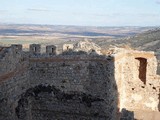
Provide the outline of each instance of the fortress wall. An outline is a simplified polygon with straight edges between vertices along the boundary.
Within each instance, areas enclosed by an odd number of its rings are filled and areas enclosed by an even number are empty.
[[[35,89],[39,87],[43,88],[49,92],[40,92],[36,98],[32,96],[32,118],[35,120],[45,119],[49,119],[53,118],[58,119],[66,118],[71,119],[91,119],[95,120],[104,119],[116,119],[117,115],[117,91],[116,93],[117,88],[116,84],[114,80],[114,74],[113,72],[114,66],[113,62],[104,58],[83,56],[71,56],[73,55],[68,56],[64,56],[48,58],[30,58],[30,80],[31,86]],[[60,92],[54,92],[58,90]]]
[[[21,49],[22,48],[21,45],[12,45],[11,47],[7,48],[4,55],[3,56],[0,60],[0,107],[0,120],[11,120],[16,119],[16,111],[15,109],[18,103],[17,103],[23,92],[25,92],[29,85],[28,76],[28,61],[25,56]]]
[[[134,52],[132,50],[132,53],[125,54],[124,56],[125,60],[123,59],[119,59],[118,61],[124,62],[120,65],[116,64],[116,66],[118,65],[122,74],[121,79],[122,77],[122,83],[120,88],[122,89],[121,94],[121,108],[126,108],[129,110],[143,110],[158,111],[159,103],[159,86],[160,84],[158,79],[155,78],[157,78],[156,71],[157,62],[155,57],[154,54],[150,53]],[[122,70],[121,67],[120,67],[122,64]]]
[[[0,75],[5,74],[9,72],[10,72],[14,71],[17,67],[22,65],[25,60],[23,56],[22,45],[12,45],[12,46],[8,48],[4,48],[3,52],[1,54],[0,52],[1,57],[0,62],[0,69],[1,67],[0,71]]]
[[[74,52],[70,50],[56,56],[56,46],[48,46],[46,53],[42,54],[40,52],[40,47],[37,43],[30,47],[30,52],[23,52],[20,45],[13,45],[5,52],[4,56],[0,56],[0,104],[0,120],[33,120],[56,119],[67,119],[71,120],[90,119],[96,120],[103,119],[109,119],[113,120],[118,119],[118,108],[129,110],[128,112],[138,110],[158,111],[160,108],[159,96],[160,82],[160,76],[156,75],[157,62],[155,57],[152,52],[127,51],[119,50],[117,48],[118,53],[114,52],[107,56],[102,56],[95,54],[97,53],[88,54],[84,52]]]
[[[31,81],[31,86],[34,86],[42,83],[45,84],[51,84],[56,85],[60,89],[64,91],[78,91],[76,90],[83,92],[87,89],[87,84],[89,84],[90,86],[91,79],[97,82],[98,83],[102,81],[100,80],[107,80],[114,81],[114,75],[113,70],[114,72],[114,66],[113,62],[104,58],[94,57],[88,57],[88,55],[77,55],[71,56],[73,55],[66,55],[62,56],[54,56],[46,58],[41,57],[35,58],[30,58],[29,62],[30,64],[30,74],[31,78],[30,83]],[[66,89],[60,86],[64,86],[65,85]],[[76,85],[77,87],[74,86]]]
[[[114,61],[115,62],[115,66],[114,70],[116,85],[117,83],[118,98],[118,107],[120,110],[120,111],[124,108],[123,104],[125,97],[125,93],[124,95],[125,91],[124,92],[125,87],[124,82],[125,82],[123,74],[123,67],[125,63],[125,57],[122,58]]]
[[[7,78],[8,79],[0,83],[0,120],[16,120],[16,109],[15,109],[22,94],[23,93],[28,89],[29,84],[28,77],[28,73],[26,68],[22,68],[24,69],[21,69],[15,73],[11,76]]]
[[[38,85],[44,83],[42,84],[47,84],[56,85],[56,87],[63,90],[64,91],[76,91],[76,90],[80,91],[84,91],[83,84],[88,81],[86,81],[88,76],[87,73],[87,69],[86,69],[89,63],[88,63],[87,59],[86,62],[81,61],[77,60],[80,58],[78,57],[71,57],[67,59],[67,55],[65,59],[65,57],[55,57],[46,59],[42,58],[31,58],[30,61],[30,76],[32,76],[30,81],[32,86]]]

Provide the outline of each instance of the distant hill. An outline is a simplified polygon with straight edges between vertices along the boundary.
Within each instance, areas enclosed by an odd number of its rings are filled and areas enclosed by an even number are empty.
[[[159,52],[160,50],[160,28],[153,28],[155,29],[148,30],[141,33],[137,34],[133,36],[129,36],[121,38],[114,39],[110,39],[106,41],[106,40],[101,38],[96,41],[99,45],[105,48],[107,46],[111,45],[122,46],[127,44],[128,45],[132,47],[140,50],[151,51]]]
[[[155,28],[157,29],[153,29],[143,33],[136,35],[136,36],[125,39],[126,42],[130,43],[133,47],[138,48],[142,50],[153,51],[158,52],[158,51],[160,48],[160,28]]]
[[[1,24],[0,27],[0,35],[11,36],[32,36],[37,35],[41,36],[46,35],[53,35],[57,34],[59,35],[66,34],[64,35],[82,36],[88,36],[92,37],[101,36],[106,36],[116,38],[130,36],[136,35],[136,34],[147,30],[151,28],[149,27],[100,27],[82,26],[74,26],[56,25],[35,25],[17,24]]]
[[[58,43],[58,41],[64,42],[71,41],[75,41],[82,40],[86,38],[92,40],[101,46],[105,48],[109,46],[110,45],[128,44],[135,48],[143,50],[150,50],[158,52],[156,51],[159,49],[160,43],[160,30],[159,28],[149,27],[100,27],[80,26],[75,26],[55,25],[40,25],[12,24],[0,24],[0,42],[1,44],[5,43],[9,44],[12,43],[18,43],[22,44],[29,43],[40,43],[44,44],[51,43]]]

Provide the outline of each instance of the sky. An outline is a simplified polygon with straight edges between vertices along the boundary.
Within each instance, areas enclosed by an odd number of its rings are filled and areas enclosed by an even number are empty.
[[[67,25],[90,26],[160,26],[160,0],[0,0],[0,23],[13,24],[38,24],[59,25]]]

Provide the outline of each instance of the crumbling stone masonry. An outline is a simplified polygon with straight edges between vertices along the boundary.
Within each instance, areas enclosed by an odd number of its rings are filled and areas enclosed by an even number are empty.
[[[85,50],[79,48],[80,51],[72,45],[70,50],[66,50],[65,44],[63,53],[59,54],[56,51],[57,47],[52,45],[46,47],[46,53],[41,53],[40,45],[36,44],[30,45],[30,51],[26,52],[22,51],[22,45],[13,45],[9,47],[1,47],[0,50],[0,120],[75,120],[120,120],[126,119],[130,120],[134,119],[146,119],[144,115],[148,112],[154,116],[154,120],[158,120],[160,107],[160,78],[157,74],[156,76],[157,62],[153,52],[148,52],[131,50],[127,50],[120,48],[112,48],[110,54],[102,55],[98,46],[92,47],[86,51],[85,43],[77,45],[85,47]],[[139,116],[139,111],[145,111]],[[94,49],[98,47],[98,50]]]

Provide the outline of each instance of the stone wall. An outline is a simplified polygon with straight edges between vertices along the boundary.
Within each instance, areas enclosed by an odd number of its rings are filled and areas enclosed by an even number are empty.
[[[28,61],[23,53],[19,48],[19,47],[14,45],[9,48],[4,48],[7,49],[6,52],[6,53],[0,60],[0,66],[1,64],[0,73],[0,112],[0,120],[16,120],[16,112],[15,108],[17,105],[22,93],[26,91],[27,90],[29,85],[28,74]]]
[[[4,48],[3,49],[0,53],[0,65],[1,69],[0,70],[0,74],[5,74],[6,72],[10,72],[17,68],[17,66],[21,65],[22,64],[24,60],[22,56],[23,52],[22,51],[22,46],[20,45],[11,45],[13,46],[6,48],[8,47]]]
[[[38,52],[32,52],[35,51],[31,49],[31,53],[27,53],[20,50],[16,48],[16,52],[13,51],[12,47],[8,48],[9,52],[1,59],[2,64],[1,68],[2,70],[0,77],[1,78],[0,91],[1,96],[0,101],[1,106],[0,111],[0,119],[13,120],[25,120],[54,119],[74,119],[105,119],[116,119],[117,115],[117,89],[113,72],[114,65],[112,60],[107,58],[106,56],[93,55],[89,55],[86,53],[81,52],[81,53],[69,51],[61,55],[48,54],[39,54],[40,48],[38,45]],[[35,45],[30,46],[34,47]]]
[[[118,80],[119,95],[120,101],[120,105],[119,105],[121,109],[125,108],[132,111],[138,110],[151,111],[159,111],[159,94],[160,80],[158,75],[156,75],[157,65],[156,56],[155,58],[154,53],[150,52],[129,51],[128,51],[127,53],[123,53],[115,55],[115,65],[116,67],[115,72],[116,80]]]
[[[159,105],[160,76],[156,75],[157,62],[153,52],[143,52],[132,50],[116,49],[112,50],[106,55],[100,55],[94,52],[94,54],[81,51],[81,52],[70,50],[57,55],[55,46],[48,46],[46,53],[40,54],[41,49],[39,45],[35,44],[30,46],[31,47],[29,52],[23,52],[20,45],[13,45],[0,51],[0,93],[0,120],[51,120],[56,119],[75,120],[75,119],[79,120],[83,119],[88,120],[90,119],[95,120],[114,120],[120,118],[120,113],[122,111],[121,118],[124,119],[132,120],[136,110],[159,111],[160,109]]]
[[[32,76],[30,79],[31,86],[34,87],[38,85],[55,86],[59,92],[57,97],[57,93],[48,93],[42,92],[39,96],[38,100],[33,100],[32,108],[33,112],[32,114],[33,118],[38,120],[42,118],[47,114],[45,119],[49,119],[53,118],[58,119],[64,118],[73,119],[115,119],[117,111],[117,93],[116,88],[117,90],[116,84],[114,79],[113,70],[114,66],[113,62],[108,60],[104,57],[97,56],[97,57],[93,56],[83,55],[66,55],[62,56],[55,56],[47,58],[30,58],[30,76]],[[63,98],[56,98],[61,97]]]

